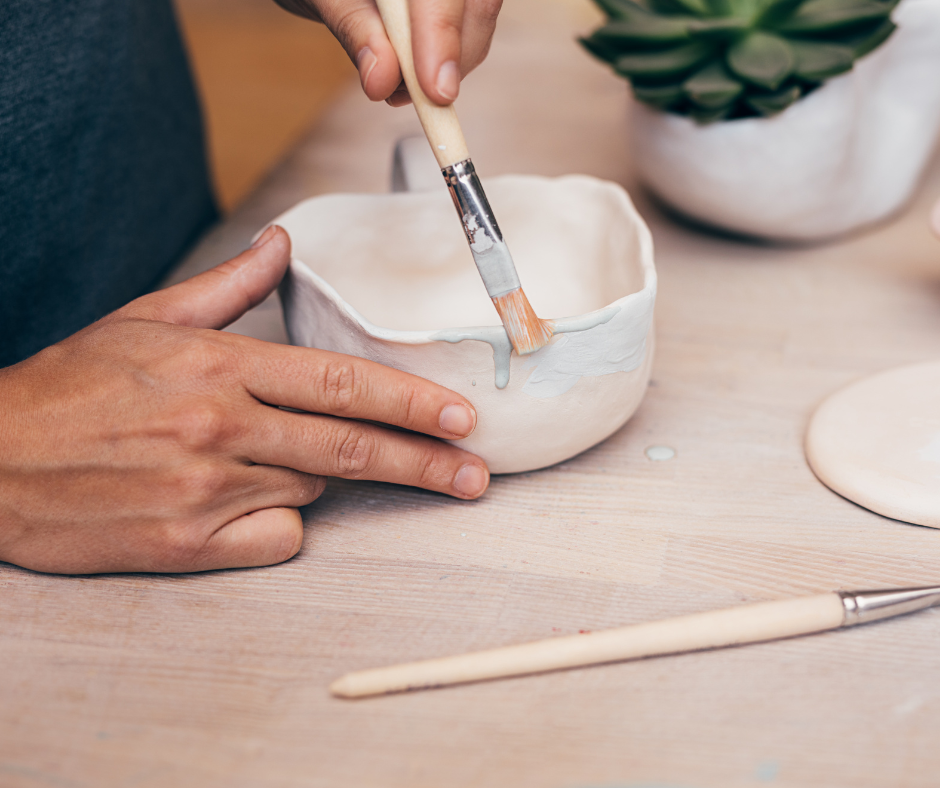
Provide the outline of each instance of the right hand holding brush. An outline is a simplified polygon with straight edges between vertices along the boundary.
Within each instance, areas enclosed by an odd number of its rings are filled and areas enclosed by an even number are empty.
[[[410,0],[415,67],[421,86],[430,99],[441,105],[451,104],[458,96],[460,80],[484,60],[488,52],[502,0]],[[357,67],[364,92],[373,101],[385,100],[394,106],[406,105],[410,100],[402,79],[397,57],[387,36],[374,0],[275,0],[280,6],[293,13],[325,24],[340,42]]]

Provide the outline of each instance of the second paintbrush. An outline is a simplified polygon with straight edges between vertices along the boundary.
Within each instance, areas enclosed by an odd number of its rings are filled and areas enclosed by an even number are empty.
[[[476,266],[515,351],[521,355],[533,352],[548,343],[552,335],[551,322],[539,319],[524,293],[513,261],[471,160],[453,105],[439,106],[428,98],[419,85],[413,61],[410,18],[407,0],[376,0],[386,31],[398,57],[403,77],[426,135],[440,167],[461,220]]]
[[[351,698],[415,690],[685,652],[728,647],[810,634],[877,621],[931,607],[940,603],[940,586],[880,590],[846,591],[746,605],[585,634],[554,638],[479,652],[351,673],[333,682],[330,692],[339,697]]]

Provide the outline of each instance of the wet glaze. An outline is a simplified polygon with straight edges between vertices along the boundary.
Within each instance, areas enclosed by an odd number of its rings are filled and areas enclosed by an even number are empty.
[[[508,385],[510,378],[510,364],[512,352],[512,346],[504,328],[500,326],[486,327],[447,329],[432,334],[431,339],[451,343],[458,343],[464,341],[480,341],[489,344],[493,350],[496,388],[503,389]],[[621,309],[617,306],[611,306],[604,309],[584,315],[550,321],[554,334],[562,334],[587,331],[609,322]],[[533,359],[552,346],[550,345],[532,355]]]

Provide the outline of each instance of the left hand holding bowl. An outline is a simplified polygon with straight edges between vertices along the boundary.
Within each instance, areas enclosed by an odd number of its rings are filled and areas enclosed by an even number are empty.
[[[243,255],[180,284],[139,298],[74,335],[24,361],[0,371],[0,560],[40,571],[70,574],[131,571],[180,572],[273,564],[288,559],[302,547],[303,523],[297,508],[314,500],[324,491],[326,476],[384,481],[416,486],[465,499],[481,496],[490,480],[486,464],[473,454],[439,440],[467,437],[476,425],[476,412],[465,398],[427,380],[365,360],[332,352],[274,344],[218,330],[264,299],[282,279],[290,261],[290,240],[283,228],[271,227]]]

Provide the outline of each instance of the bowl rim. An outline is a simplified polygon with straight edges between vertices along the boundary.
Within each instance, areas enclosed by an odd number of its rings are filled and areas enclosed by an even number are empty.
[[[545,176],[508,174],[484,179],[484,184],[509,180],[566,181],[581,181],[614,192],[627,217],[632,221],[638,232],[640,266],[643,273],[643,287],[597,309],[582,314],[553,319],[553,323],[563,328],[567,322],[583,321],[585,317],[607,311],[616,306],[620,309],[628,308],[634,301],[644,303],[650,299],[655,302],[657,283],[652,234],[624,187],[614,182],[580,174],[551,177]],[[440,337],[441,332],[468,332],[505,331],[501,325],[479,326],[444,326],[439,328],[418,330],[387,329],[370,321],[341,296],[336,289],[299,258],[292,256],[289,271],[280,285],[280,290],[290,288],[292,277],[299,275],[308,279],[343,313],[360,326],[370,337],[401,344],[428,344],[443,341]],[[279,223],[282,218],[304,206],[340,197],[382,197],[427,194],[427,192],[401,192],[389,194],[375,193],[354,194],[348,193],[334,193],[316,196],[303,200],[284,212],[259,231],[259,236],[268,226]]]

